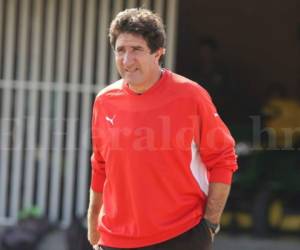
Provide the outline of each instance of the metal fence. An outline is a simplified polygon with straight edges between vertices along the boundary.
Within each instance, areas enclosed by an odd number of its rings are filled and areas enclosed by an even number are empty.
[[[94,96],[102,87],[118,78],[107,37],[107,32],[110,21],[115,14],[124,8],[139,6],[151,8],[162,15],[166,24],[168,41],[167,48],[166,67],[173,69],[177,12],[177,1],[171,0],[135,1],[85,0],[0,0],[0,132],[0,224],[8,224],[15,223],[21,209],[37,206],[52,221],[57,221],[67,226],[75,216],[82,216],[86,212],[90,167],[90,129],[91,109]]]

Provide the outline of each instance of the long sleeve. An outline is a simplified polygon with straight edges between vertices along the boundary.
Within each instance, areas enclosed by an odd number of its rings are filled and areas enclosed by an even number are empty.
[[[100,152],[101,136],[101,127],[99,126],[100,120],[99,101],[98,103],[96,99],[93,110],[92,125],[92,135],[93,153],[91,157],[92,174],[91,175],[91,187],[93,191],[98,192],[102,192],[103,190],[103,186],[106,178],[105,167],[105,162]]]
[[[234,140],[231,135],[228,129],[222,120],[217,112],[215,107],[208,93],[204,92],[202,96],[198,100],[198,111],[200,115],[199,132],[199,140],[198,145],[201,157],[203,162],[207,168],[209,175],[209,182],[219,182],[229,184],[231,183],[232,177],[233,172],[237,169],[237,159],[234,148],[235,144]]]

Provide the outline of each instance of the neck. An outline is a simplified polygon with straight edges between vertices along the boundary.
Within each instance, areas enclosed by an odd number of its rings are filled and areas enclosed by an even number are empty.
[[[153,75],[154,76],[145,83],[141,84],[132,84],[129,82],[127,83],[129,88],[133,91],[138,94],[141,94],[145,92],[155,84],[161,77],[162,73],[162,69],[159,67],[155,72]]]

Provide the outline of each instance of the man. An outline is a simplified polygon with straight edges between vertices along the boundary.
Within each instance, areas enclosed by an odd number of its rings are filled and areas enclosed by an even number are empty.
[[[165,51],[165,31],[161,19],[150,11],[145,9],[128,9],[119,13],[111,23],[109,36],[111,45],[115,52],[116,66],[122,78],[101,91],[96,98],[93,109],[92,132],[93,136],[92,175],[88,213],[88,239],[92,245],[100,249],[106,249],[191,250],[202,250],[211,249],[214,235],[218,232],[221,215],[229,193],[232,174],[237,168],[234,150],[234,142],[228,130],[220,118],[207,92],[196,83],[159,66]]]

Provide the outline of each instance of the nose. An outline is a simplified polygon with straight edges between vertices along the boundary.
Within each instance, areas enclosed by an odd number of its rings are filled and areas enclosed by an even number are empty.
[[[122,60],[124,65],[129,65],[133,62],[133,58],[132,53],[129,52],[131,51],[126,51],[124,55]]]

